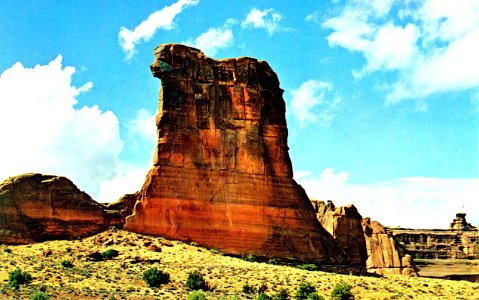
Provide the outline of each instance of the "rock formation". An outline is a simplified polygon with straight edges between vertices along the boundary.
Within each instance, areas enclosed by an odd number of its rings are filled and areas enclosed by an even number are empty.
[[[450,225],[449,228],[449,230],[454,231],[475,231],[478,229],[474,227],[469,223],[467,222],[465,216],[467,215],[464,213],[458,213],[457,212],[456,217]]]
[[[378,222],[369,220],[371,218],[364,218],[362,224],[366,240],[366,246],[368,257],[366,264],[368,271],[380,274],[400,274],[412,276],[417,276],[417,269],[410,255],[400,246],[392,235],[388,233],[384,227]]]
[[[457,213],[456,217],[450,225],[448,230],[444,229],[417,229],[387,228],[405,248],[410,253],[413,258],[424,259],[479,259],[479,230],[465,220],[466,213]]]
[[[216,248],[228,254],[241,255],[245,254],[301,260],[320,263],[336,263],[341,261],[333,239],[321,226],[316,219],[306,193],[292,178],[292,167],[288,152],[285,105],[277,76],[266,62],[246,57],[234,59],[215,60],[207,57],[199,50],[181,45],[160,45],[154,52],[155,60],[151,68],[153,75],[161,79],[160,98],[157,119],[158,139],[153,165],[142,188],[132,216],[127,218],[125,230],[163,236],[167,238],[194,242],[207,247]]]
[[[68,179],[64,177],[38,174],[26,174],[9,178],[0,184],[0,243],[13,244],[22,244],[54,239],[73,239],[92,235],[102,231],[111,225],[122,226],[118,215],[108,211],[85,193],[81,191]]]
[[[335,207],[334,203],[329,199],[326,204],[323,200],[311,200],[318,219],[325,229],[332,234],[340,249],[346,253],[347,261],[352,265],[365,265],[368,272],[383,274],[402,274],[406,275],[417,276],[416,270],[413,260],[386,230],[381,224],[368,218],[363,219],[354,205],[350,205],[339,207]]]
[[[333,237],[337,243],[339,248],[346,253],[346,257],[349,264],[359,266],[364,266],[367,258],[365,237],[362,226],[362,217],[359,213],[354,205],[343,206],[336,208],[332,202],[330,201],[325,205],[323,201],[319,201],[313,200],[312,202],[318,219],[323,226]]]

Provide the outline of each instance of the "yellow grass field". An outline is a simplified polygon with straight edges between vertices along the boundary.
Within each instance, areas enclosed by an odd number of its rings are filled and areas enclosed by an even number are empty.
[[[330,294],[335,285],[340,282],[345,282],[351,285],[355,299],[479,299],[479,283],[399,276],[369,277],[336,274],[317,271],[307,271],[292,267],[245,261],[241,259],[225,256],[206,249],[175,241],[171,242],[172,246],[162,245],[162,238],[146,236],[113,229],[92,237],[75,241],[53,241],[29,245],[15,246],[0,245],[0,299],[30,299],[32,295],[41,290],[52,299],[187,299],[190,292],[184,284],[189,273],[198,270],[215,289],[205,293],[208,299],[256,299],[256,295],[242,293],[243,286],[247,283],[252,286],[267,285],[266,294],[273,295],[281,289],[287,289],[291,298],[301,282],[308,281],[314,285],[318,293],[326,299],[331,299]],[[158,288],[149,288],[142,278],[143,272],[155,266],[170,274],[170,282]],[[16,292],[9,287],[8,273],[18,267],[30,273],[34,279],[30,284],[21,286]],[[93,251],[103,252],[108,249],[119,250],[119,256],[114,259],[96,262],[86,260],[86,256]],[[68,268],[63,267],[61,262],[66,260],[72,262],[74,267]],[[152,244],[161,247],[161,252],[154,251]]]

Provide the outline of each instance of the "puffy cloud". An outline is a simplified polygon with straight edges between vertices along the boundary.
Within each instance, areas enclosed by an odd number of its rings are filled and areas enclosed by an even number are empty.
[[[156,141],[157,134],[156,131],[157,130],[156,125],[156,113],[150,114],[146,109],[142,108],[137,113],[135,118],[131,120],[127,123],[127,127],[130,135],[141,139],[142,140],[151,141],[152,143]]]
[[[292,89],[290,93],[292,97],[290,107],[294,116],[304,125],[308,123],[319,123],[323,125],[330,125],[335,117],[335,112],[338,106],[341,101],[340,97],[334,94],[332,85],[326,82],[314,80],[312,79],[302,83],[297,89]]]
[[[111,111],[103,112],[97,106],[76,108],[77,96],[88,91],[93,85],[89,82],[78,88],[72,85],[71,80],[75,71],[74,67],[62,67],[62,56],[58,57],[47,65],[38,65],[33,68],[27,68],[18,62],[0,75],[0,134],[2,138],[0,161],[0,179],[27,172],[36,172],[67,176],[81,188],[95,197],[99,190],[99,183],[105,180],[110,180],[116,176],[118,157],[124,146],[120,138],[118,120]]]
[[[347,2],[338,15],[325,21],[322,26],[333,30],[327,38],[330,46],[339,46],[362,54],[366,60],[366,64],[362,70],[353,70],[355,76],[363,76],[376,71],[397,71],[397,79],[389,86],[388,103],[395,103],[405,99],[422,98],[437,93],[450,91],[475,89],[479,88],[479,67],[474,49],[479,48],[479,2],[472,0],[461,0],[453,2],[434,0],[419,1],[415,0],[401,2],[356,0]],[[396,4],[397,9],[390,9]]]
[[[364,217],[370,217],[380,222],[384,225],[414,228],[447,228],[457,212],[468,212],[468,221],[474,224],[479,224],[479,203],[474,199],[479,192],[479,179],[465,179],[457,178],[453,179],[412,177],[367,184],[354,184],[349,182],[350,175],[346,172],[336,173],[331,167],[323,170],[321,174],[314,174],[306,172],[298,172],[295,178],[305,189],[311,199],[332,200],[338,206],[353,203]]]
[[[247,28],[256,28],[265,29],[270,35],[282,29],[280,26],[280,22],[282,18],[281,14],[272,9],[259,10],[254,7],[248,14],[245,19],[242,23],[242,27]]]
[[[131,165],[119,164],[118,171],[116,176],[110,180],[107,180],[100,183],[100,190],[98,198],[98,202],[107,203],[113,202],[117,200],[122,196],[126,194],[131,194],[136,192],[140,190],[148,172],[149,166],[140,167]]]
[[[164,8],[149,15],[147,19],[142,22],[132,30],[122,27],[121,28],[118,36],[120,45],[127,56],[129,60],[135,53],[135,46],[142,41],[148,41],[155,33],[158,29],[171,30],[173,27],[174,18],[187,7],[199,4],[199,0],[180,0]]]
[[[211,56],[216,55],[219,50],[231,47],[234,43],[234,39],[233,32],[230,25],[234,24],[234,20],[228,20],[223,27],[214,28],[210,28],[206,31],[193,40],[189,40],[182,43],[192,46],[202,50],[206,55]]]

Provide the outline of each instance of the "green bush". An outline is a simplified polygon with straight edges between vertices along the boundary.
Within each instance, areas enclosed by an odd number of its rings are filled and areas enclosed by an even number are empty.
[[[20,285],[30,283],[32,279],[32,277],[28,272],[24,272],[19,268],[17,268],[13,271],[9,272],[9,284],[14,290],[18,289]]]
[[[201,274],[197,271],[188,274],[187,280],[185,284],[186,287],[191,290],[202,290],[206,291],[209,290],[209,287],[202,274]]]
[[[318,295],[317,292],[312,292],[314,293],[310,293],[308,296],[307,300],[325,300],[323,296]]]
[[[273,299],[269,296],[263,293],[260,293],[257,298],[257,300],[271,300]]]
[[[11,254],[12,252],[13,251],[9,248],[5,248],[4,251],[6,253]]]
[[[244,260],[250,262],[255,262],[256,258],[255,259],[254,255],[250,254],[246,254],[248,255],[242,257],[243,259]]]
[[[105,251],[102,254],[103,258],[106,259],[111,259],[118,256],[119,254],[120,253],[116,250],[112,249],[109,249]]]
[[[302,265],[297,265],[297,268],[310,271],[315,271],[319,270],[319,267],[317,265],[313,264],[300,264]]]
[[[41,291],[37,291],[36,293],[32,295],[31,300],[48,300],[48,296],[43,292]]]
[[[67,268],[71,268],[73,267],[73,263],[72,262],[67,260],[65,260],[61,261],[61,263],[62,267]]]
[[[334,299],[341,300],[345,300],[349,299],[353,297],[353,295],[351,291],[351,285],[348,284],[343,282],[339,282],[341,283],[336,284],[331,293],[331,297]]]
[[[304,300],[308,299],[308,296],[313,293],[316,292],[314,286],[309,282],[301,282],[294,296],[294,299],[299,300]]]
[[[273,300],[288,300],[289,298],[289,294],[287,290],[283,288],[284,289],[282,289],[277,293],[273,296]]]
[[[169,274],[158,269],[158,268],[155,267],[148,270],[143,273],[143,279],[147,284],[150,287],[158,287],[162,284],[166,284],[169,282],[169,278],[170,278]]]
[[[206,300],[206,296],[205,295],[202,291],[192,291],[188,296],[187,300]]]

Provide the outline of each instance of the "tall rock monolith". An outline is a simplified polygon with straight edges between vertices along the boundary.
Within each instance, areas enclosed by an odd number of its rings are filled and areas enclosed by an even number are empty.
[[[203,246],[217,249],[225,253],[236,255],[248,254],[323,263],[338,263],[342,261],[342,257],[331,235],[324,230],[315,217],[311,204],[304,190],[293,179],[292,165],[288,152],[285,106],[277,75],[266,62],[247,57],[219,60],[210,59],[198,49],[176,44],[168,44],[157,47],[154,52],[155,60],[151,67],[152,75],[161,79],[159,107],[156,121],[158,139],[153,163],[138,197],[132,216],[128,217],[124,228],[131,231],[164,236],[168,238],[195,242]]]

